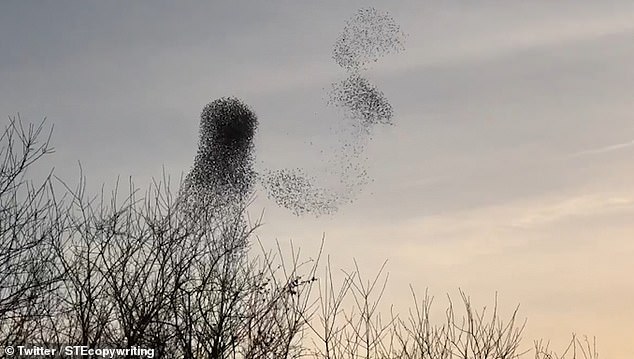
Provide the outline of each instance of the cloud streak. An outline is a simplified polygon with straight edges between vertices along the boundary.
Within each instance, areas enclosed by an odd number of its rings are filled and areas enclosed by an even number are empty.
[[[572,154],[567,157],[570,158],[574,158],[591,155],[595,155],[602,154],[615,151],[626,149],[634,146],[634,140],[629,141],[601,147],[580,151]]]

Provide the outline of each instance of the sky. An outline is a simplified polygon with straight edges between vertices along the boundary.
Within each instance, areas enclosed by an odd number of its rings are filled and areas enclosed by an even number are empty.
[[[319,172],[321,150],[335,147],[338,135],[331,130],[342,120],[324,105],[325,88],[347,76],[331,57],[332,48],[346,21],[360,8],[372,7],[389,12],[407,35],[404,52],[387,56],[367,70],[366,76],[382,90],[394,108],[393,126],[378,127],[366,149],[367,169],[372,180],[352,203],[330,216],[296,216],[275,204],[260,190],[251,209],[254,215],[264,211],[264,225],[258,234],[265,243],[293,241],[305,254],[315,253],[324,234],[326,250],[335,266],[350,268],[353,257],[370,277],[386,259],[390,288],[383,300],[405,309],[409,303],[409,285],[438,297],[435,305],[443,306],[445,295],[463,289],[480,305],[490,304],[497,291],[499,301],[509,308],[520,303],[520,316],[528,318],[525,346],[540,338],[550,339],[554,348],[563,347],[572,332],[597,337],[601,358],[624,359],[634,358],[634,240],[634,161],[634,2],[628,1],[344,1],[293,2],[211,1],[59,1],[3,1],[0,5],[0,111],[5,118],[19,113],[23,120],[37,122],[44,118],[54,126],[53,141],[56,152],[46,162],[60,177],[76,183],[80,163],[92,189],[131,176],[142,186],[165,172],[176,179],[191,168],[197,145],[200,112],[206,104],[222,96],[237,96],[254,109],[260,119],[256,142],[258,168],[300,167]]]

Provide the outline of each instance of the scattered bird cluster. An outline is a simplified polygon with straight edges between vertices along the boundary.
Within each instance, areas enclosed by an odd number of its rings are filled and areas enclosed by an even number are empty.
[[[334,45],[332,57],[348,74],[347,78],[332,85],[328,95],[327,104],[342,110],[343,122],[338,134],[341,141],[333,156],[330,160],[329,173],[320,173],[320,177],[329,174],[338,177],[338,186],[327,187],[319,186],[316,176],[309,176],[299,169],[287,169],[271,171],[264,177],[264,186],[268,189],[269,197],[274,199],[278,204],[290,210],[297,215],[308,214],[318,215],[335,213],[341,205],[352,202],[363,186],[370,181],[365,166],[364,152],[373,126],[381,124],[392,124],[393,108],[383,93],[362,76],[362,71],[367,69],[368,64],[377,61],[386,54],[403,50],[404,34],[389,14],[380,12],[373,8],[360,9],[347,23]]]
[[[263,177],[263,185],[268,191],[269,197],[274,199],[278,205],[282,206],[290,210],[297,215],[311,213],[328,214],[332,213],[336,210],[339,198],[333,195],[333,192],[317,185],[315,177],[307,175],[301,168],[294,169],[268,170]]]
[[[359,9],[355,16],[348,20],[342,32],[336,42],[333,51],[333,59],[343,68],[349,71],[358,71],[366,68],[369,63],[378,61],[378,59],[392,52],[396,52],[404,50],[404,34],[398,25],[388,13],[383,13],[374,8]]]
[[[199,149],[193,167],[186,180],[189,201],[214,208],[243,202],[252,192],[256,178],[263,186],[272,200],[298,215],[310,214],[317,215],[334,213],[344,204],[352,202],[362,187],[370,181],[365,167],[363,155],[373,126],[392,124],[393,108],[382,92],[361,75],[369,63],[375,62],[384,55],[402,50],[404,35],[392,17],[373,8],[359,10],[346,24],[342,33],[334,45],[332,57],[347,73],[345,80],[332,84],[326,103],[342,111],[343,122],[338,134],[341,141],[334,155],[329,160],[329,169],[316,176],[311,176],[301,169],[264,170],[258,176],[253,169],[254,148],[253,139],[257,126],[257,119],[254,113],[237,98],[220,98],[205,107],[201,116]],[[337,179],[328,185],[323,185],[325,175]]]
[[[393,109],[383,93],[374,86],[365,78],[355,73],[339,83],[332,84],[329,103],[346,110],[346,115],[359,122],[366,130],[370,130],[371,126],[378,124],[392,124]]]

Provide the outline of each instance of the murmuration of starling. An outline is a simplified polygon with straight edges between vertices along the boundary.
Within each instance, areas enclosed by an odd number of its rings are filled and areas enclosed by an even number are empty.
[[[329,104],[345,109],[350,118],[360,121],[362,126],[369,129],[371,126],[379,124],[390,125],[392,124],[393,109],[384,94],[373,85],[365,78],[357,74],[352,74],[343,81],[333,84],[330,94]]]
[[[254,147],[253,140],[257,129],[258,121],[256,115],[250,108],[237,98],[225,97],[216,100],[205,106],[201,114],[199,140],[199,145],[193,166],[185,181],[189,202],[197,202],[215,206],[228,206],[241,203],[252,193],[256,175],[253,169],[254,155]]]
[[[341,110],[343,117],[339,131],[341,142],[330,160],[330,169],[315,176],[309,175],[300,169],[286,169],[271,171],[262,174],[262,183],[271,198],[279,205],[288,209],[296,215],[312,214],[316,216],[335,213],[342,205],[353,202],[362,187],[371,181],[366,170],[364,152],[373,128],[378,125],[392,125],[393,108],[382,91],[360,74],[371,64],[388,54],[403,51],[405,35],[390,15],[379,11],[374,8],[361,9],[348,21],[333,48],[332,59],[347,72],[347,78],[332,85],[328,95],[327,104]],[[333,174],[339,178],[337,186],[323,186],[320,181],[327,174]]]
[[[404,41],[405,35],[395,21],[388,13],[380,12],[374,8],[365,8],[359,10],[352,18],[347,21],[343,31],[335,43],[332,56],[336,63],[348,71],[355,71],[364,70],[369,63],[376,62],[382,57],[390,53],[398,52],[404,50]]]
[[[269,197],[275,200],[277,204],[289,210],[294,214],[298,216],[308,214],[318,215],[321,214],[332,214],[337,210],[341,200],[333,191],[326,189],[315,184],[315,178],[306,174],[302,169],[286,169],[267,171],[263,179],[263,185],[268,189]]]
[[[204,208],[214,211],[235,208],[251,195],[256,181],[260,182],[267,192],[269,198],[298,216],[308,214],[316,216],[335,213],[342,205],[353,202],[362,187],[370,181],[365,166],[364,152],[374,126],[392,124],[393,108],[383,93],[361,75],[368,65],[377,61],[386,54],[403,50],[404,34],[389,14],[380,12],[373,8],[366,8],[358,11],[346,24],[333,49],[332,59],[348,73],[344,80],[332,84],[326,104],[342,110],[343,119],[339,133],[341,142],[333,157],[328,160],[331,168],[313,176],[300,169],[263,170],[259,175],[254,170],[254,148],[253,141],[257,128],[257,117],[249,107],[236,98],[221,98],[210,103],[203,110],[201,116],[199,146],[193,167],[186,179],[184,188],[188,203],[195,206],[189,209],[197,211]],[[336,180],[324,186],[325,175],[332,175]]]

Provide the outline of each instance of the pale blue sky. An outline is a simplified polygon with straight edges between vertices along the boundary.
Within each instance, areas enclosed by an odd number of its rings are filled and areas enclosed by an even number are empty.
[[[360,7],[371,6],[390,12],[408,35],[405,52],[387,57],[366,74],[387,95],[395,109],[394,127],[378,128],[367,150],[368,170],[374,180],[355,203],[342,209],[335,217],[296,218],[259,195],[253,211],[267,209],[262,238],[296,239],[309,253],[324,232],[335,261],[344,265],[355,255],[370,272],[385,258],[391,261],[393,301],[402,301],[410,282],[439,296],[460,286],[487,301],[496,289],[508,303],[520,302],[529,322],[527,340],[539,335],[560,340],[573,331],[597,336],[605,358],[630,359],[634,354],[630,333],[634,332],[634,280],[626,274],[632,272],[634,196],[634,1],[533,1],[324,1],[306,2],[276,1],[192,2],[142,1],[2,1],[0,7],[0,108],[4,116],[20,113],[24,119],[37,121],[46,116],[56,126],[53,139],[57,152],[51,159],[58,175],[73,181],[80,160],[93,188],[131,174],[142,184],[161,174],[163,164],[174,177],[189,169],[196,146],[199,113],[205,104],[223,95],[241,96],[259,114],[258,160],[270,167],[291,166],[319,170],[319,149],[333,149],[337,139],[330,130],[341,120],[324,105],[324,89],[346,75],[330,58],[330,50],[345,22]]]

